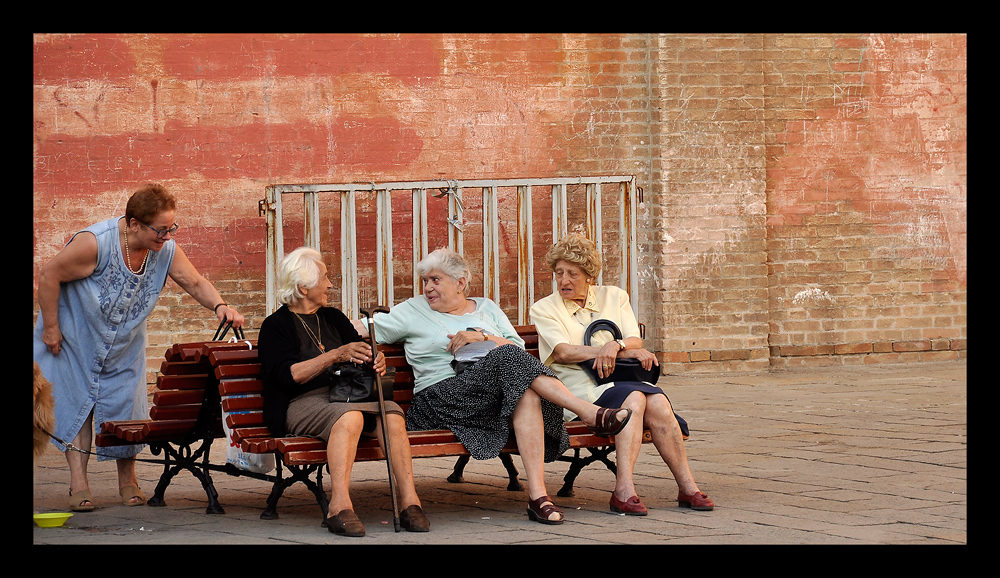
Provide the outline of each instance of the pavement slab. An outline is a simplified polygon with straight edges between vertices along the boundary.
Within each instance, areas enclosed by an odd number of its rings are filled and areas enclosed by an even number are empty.
[[[677,485],[651,443],[644,445],[636,469],[636,487],[650,514],[645,517],[622,516],[608,510],[614,475],[598,463],[586,468],[576,480],[574,496],[555,500],[566,512],[566,523],[554,527],[528,521],[525,511],[527,498],[523,491],[508,491],[506,473],[499,460],[469,461],[462,483],[447,483],[455,458],[414,459],[415,482],[432,529],[427,533],[394,532],[385,462],[356,463],[351,491],[356,511],[368,530],[365,538],[336,537],[320,525],[322,515],[312,493],[300,484],[287,489],[278,506],[278,520],[260,520],[269,487],[264,481],[212,472],[224,514],[205,514],[205,493],[197,479],[182,471],[165,492],[166,507],[125,507],[119,502],[114,462],[89,461],[89,479],[97,510],[75,513],[62,528],[32,527],[34,545],[291,545],[295,544],[368,545],[756,545],[967,544],[967,361],[780,369],[742,373],[662,375],[661,381],[677,411],[690,423],[691,437],[686,443],[690,466],[700,488],[717,503],[713,512],[696,512],[676,506]],[[69,476],[65,458],[52,446],[34,468],[33,513],[66,511]],[[138,463],[137,472],[146,495],[151,495],[162,468],[156,464]],[[546,465],[546,482],[553,497],[568,466],[560,462]],[[224,441],[218,440],[211,451],[218,461],[224,454]]]

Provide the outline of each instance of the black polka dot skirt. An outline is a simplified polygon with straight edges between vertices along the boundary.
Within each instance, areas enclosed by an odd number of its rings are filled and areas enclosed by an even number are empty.
[[[425,388],[415,395],[406,414],[407,430],[450,429],[476,460],[496,458],[507,442],[511,427],[511,417],[516,405],[538,375],[555,376],[554,372],[529,353],[515,345],[505,345],[495,349],[469,369],[458,375]],[[569,448],[569,437],[563,421],[563,409],[543,398],[541,404],[544,427],[545,462],[554,461]]]

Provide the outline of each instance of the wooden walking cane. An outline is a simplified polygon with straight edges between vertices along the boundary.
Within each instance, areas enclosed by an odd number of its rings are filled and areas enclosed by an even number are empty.
[[[379,408],[384,445],[393,511],[393,521],[395,533],[401,530],[394,475],[392,469],[390,450],[390,441],[386,423],[386,412],[381,377],[376,373],[375,380],[378,396]],[[363,308],[359,311],[366,316],[373,354],[373,364],[378,352],[373,320],[374,313],[382,312],[388,313],[390,308],[383,306],[378,306],[371,308]]]

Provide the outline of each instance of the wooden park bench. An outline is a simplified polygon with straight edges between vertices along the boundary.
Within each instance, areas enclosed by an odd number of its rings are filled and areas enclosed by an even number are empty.
[[[286,488],[301,480],[314,493],[325,520],[328,503],[322,484],[322,468],[327,461],[325,441],[309,437],[274,437],[263,423],[260,365],[254,351],[225,351],[213,357],[223,408],[228,412],[244,412],[231,414],[227,418],[235,440],[246,453],[275,453],[278,471],[261,519],[277,518],[277,502]],[[595,461],[603,462],[612,472],[616,471],[615,463],[607,456],[614,450],[612,438],[596,435],[580,421],[566,423],[572,454],[558,458],[571,464],[558,495],[564,497],[573,496],[573,483],[582,469]],[[458,460],[448,481],[463,482],[463,471],[471,455],[450,430],[408,431],[412,458],[457,456]],[[406,361],[403,348],[396,345],[380,345],[379,350],[386,356],[387,378],[393,380],[394,401],[406,412],[413,395],[413,371]],[[509,455],[518,453],[513,434],[500,456],[509,476],[508,490],[521,490],[518,473]],[[385,456],[374,438],[361,438],[355,461],[385,460]],[[528,351],[538,358],[538,335],[533,325],[516,327]],[[644,443],[652,440],[647,430],[644,434]],[[283,474],[282,465],[290,471],[289,477]],[[580,455],[583,449],[589,450],[589,456]]]
[[[218,384],[210,358],[212,352],[230,349],[247,349],[247,344],[216,341],[172,345],[166,352],[153,395],[148,419],[111,421],[100,424],[95,440],[97,448],[131,444],[147,444],[154,456],[162,455],[163,471],[153,494],[146,502],[152,506],[163,506],[165,491],[173,477],[184,469],[200,480],[208,498],[207,513],[225,513],[219,504],[210,471],[223,468],[210,462],[210,451],[213,440],[225,437],[222,424]]]
[[[165,491],[172,478],[182,470],[187,470],[201,482],[208,498],[207,513],[223,513],[211,475],[212,471],[264,480],[272,484],[261,519],[277,518],[277,503],[287,488],[301,481],[314,495],[325,521],[329,501],[323,488],[323,467],[326,463],[326,445],[323,440],[310,437],[275,437],[263,423],[262,397],[263,385],[255,340],[231,343],[207,342],[174,345],[167,351],[154,394],[149,419],[102,423],[95,442],[98,447],[127,444],[148,444],[153,455],[163,454],[163,472],[148,505],[163,507]],[[600,461],[614,474],[616,467],[609,455],[614,451],[613,438],[594,434],[581,421],[565,423],[570,436],[570,450],[558,459],[571,464],[558,495],[562,497],[572,496],[575,479],[584,467]],[[450,430],[408,431],[412,458],[454,456],[458,458],[448,482],[461,482],[470,454]],[[260,473],[242,470],[222,460],[214,464],[209,452],[214,439],[226,437],[222,425],[223,409],[235,443],[245,452],[253,454],[275,454],[275,473]],[[386,355],[387,378],[393,380],[394,399],[406,412],[413,395],[413,374],[400,345],[380,345],[379,349]],[[510,456],[518,452],[513,435],[499,456],[508,473],[508,490],[521,490],[518,472]],[[374,438],[361,438],[355,461],[385,460],[384,454]],[[533,325],[515,327],[529,352],[538,357],[538,335]],[[648,429],[643,435],[643,444],[652,441]]]

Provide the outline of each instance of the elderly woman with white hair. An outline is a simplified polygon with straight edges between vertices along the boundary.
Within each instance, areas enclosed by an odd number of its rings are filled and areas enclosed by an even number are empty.
[[[414,396],[405,418],[409,430],[451,429],[475,459],[496,458],[506,444],[512,426],[527,479],[529,520],[547,524],[561,524],[565,515],[548,497],[544,482],[544,462],[555,461],[569,446],[569,437],[562,419],[562,407],[570,409],[600,435],[618,434],[628,421],[631,411],[600,408],[571,394],[550,369],[524,350],[524,343],[501,309],[488,298],[469,298],[471,273],[464,258],[450,249],[437,249],[416,265],[423,284],[423,293],[393,307],[390,313],[377,313],[373,318],[379,343],[403,343],[407,362],[414,368]],[[476,362],[459,373],[453,365],[456,353],[468,344],[493,346]],[[358,322],[357,329],[363,333],[366,329]]]
[[[329,291],[332,287],[321,254],[312,248],[300,247],[286,256],[277,267],[277,300],[283,305],[264,320],[257,337],[264,384],[264,419],[276,437],[287,434],[319,437],[327,442],[327,457],[332,487],[327,526],[330,532],[351,536],[365,536],[365,528],[354,511],[349,492],[350,477],[360,436],[374,434],[384,449],[387,442],[403,508],[399,524],[410,531],[429,531],[429,524],[422,511],[413,480],[410,448],[402,409],[390,400],[385,400],[387,440],[382,438],[378,401],[331,401],[330,389],[338,378],[334,372],[350,364],[371,364],[379,375],[385,374],[385,361],[381,353],[373,361],[371,346],[363,341],[348,318],[338,309],[328,306]]]

